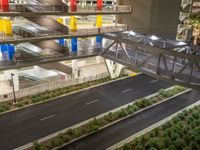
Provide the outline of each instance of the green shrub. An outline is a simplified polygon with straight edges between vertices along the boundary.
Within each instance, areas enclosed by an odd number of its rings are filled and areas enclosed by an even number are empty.
[[[135,150],[145,150],[142,145],[137,145],[135,148]]]
[[[0,113],[3,112],[10,110],[9,109],[9,105],[7,104],[0,104]]]
[[[163,143],[167,146],[165,147],[169,147],[171,143],[171,139],[169,137],[165,137],[164,139],[163,137]]]
[[[130,145],[131,144],[125,144],[122,149],[125,150],[131,150],[132,149]]]
[[[182,139],[178,139],[173,142],[173,143],[178,150],[182,150],[186,145],[184,141]]]
[[[198,146],[196,142],[192,141],[191,140],[190,145],[191,149],[194,150],[198,150]]]
[[[170,145],[168,149],[171,150],[177,150],[176,146],[172,145]]]
[[[188,146],[183,149],[184,150],[193,150]]]
[[[44,150],[45,149],[40,143],[39,145],[37,141],[34,141],[33,144],[33,148],[32,146],[33,150]]]

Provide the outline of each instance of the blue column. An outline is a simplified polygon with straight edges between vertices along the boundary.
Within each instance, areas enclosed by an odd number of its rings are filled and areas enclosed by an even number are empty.
[[[98,35],[97,34],[96,39],[97,48],[101,48],[102,38],[102,36]]]
[[[59,38],[58,41],[61,46],[65,46],[65,39],[63,38]]]
[[[73,52],[77,52],[78,48],[78,42],[77,38],[72,38],[71,41],[71,51]]]
[[[1,46],[0,44],[0,48],[2,55],[3,59],[6,60],[13,60],[13,57],[15,53],[15,49],[13,45],[9,44],[2,44]]]
[[[14,55],[15,53],[15,49],[14,45],[12,45],[8,44],[8,52],[9,60],[13,60]]]

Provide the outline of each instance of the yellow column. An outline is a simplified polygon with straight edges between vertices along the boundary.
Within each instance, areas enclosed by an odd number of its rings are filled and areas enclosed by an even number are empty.
[[[98,15],[96,19],[96,26],[99,28],[103,27],[102,26],[102,15]]]
[[[64,24],[63,18],[57,18],[57,22],[60,22],[58,23]]]
[[[6,18],[0,18],[0,32],[2,32],[6,34],[7,35],[12,35],[12,23],[10,19]]]
[[[71,30],[72,32],[76,32],[78,28],[77,27],[77,18],[74,16],[70,16],[70,24]]]

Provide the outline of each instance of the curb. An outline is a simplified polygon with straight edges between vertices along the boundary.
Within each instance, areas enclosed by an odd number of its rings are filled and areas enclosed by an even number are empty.
[[[18,108],[13,109],[11,110],[0,113],[0,116],[11,112],[23,109],[29,107],[36,105],[37,105],[49,102],[57,99],[63,97],[74,94],[84,91],[97,87],[105,85],[111,83],[115,82],[129,78],[130,78],[130,76],[126,76],[121,78],[116,79],[103,83],[99,84],[84,88],[83,89],[72,92],[67,93],[56,97],[52,98],[36,103],[35,103],[28,105]]]
[[[198,105],[200,105],[200,100],[198,100],[198,101],[186,107],[171,115],[167,117],[152,125],[140,131],[125,139],[105,149],[108,150],[114,150],[123,146],[124,144],[129,143],[134,140],[134,138],[141,136],[148,132],[149,132],[154,129],[162,125],[168,121],[169,121],[178,114],[185,110],[192,108]]]
[[[97,119],[98,119],[112,112],[115,112],[119,110],[135,103],[135,101],[134,101],[130,103],[129,103],[117,108],[104,113],[97,116],[84,121],[72,126],[59,131],[49,135],[45,137],[38,140],[37,139],[38,143],[39,143],[43,142],[52,138],[60,134],[61,133],[63,133],[70,129],[73,129],[81,126],[91,121],[96,118]],[[160,102],[154,104],[150,106],[140,110],[132,114],[120,119],[105,126],[101,128],[99,128],[99,130],[82,136],[71,141],[63,145],[53,149],[53,150],[57,150],[57,149],[70,144],[83,138],[100,131],[101,130],[106,128],[112,125],[128,118],[134,116],[134,115],[152,107],[153,107],[173,98],[190,91],[192,90],[190,89],[187,90],[182,92],[164,100]],[[15,149],[16,150],[23,150],[28,148],[32,146],[34,144],[31,142],[27,144],[26,144]],[[159,92],[157,92],[155,93],[150,95],[143,98],[147,98],[147,99],[155,96],[159,94]],[[172,87],[165,89],[168,90],[172,89],[176,86],[172,86]]]

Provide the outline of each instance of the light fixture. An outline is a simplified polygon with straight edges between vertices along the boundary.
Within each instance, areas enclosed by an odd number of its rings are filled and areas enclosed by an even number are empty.
[[[149,39],[154,40],[158,40],[159,38],[157,36],[153,35],[149,37]]]
[[[186,45],[186,43],[181,41],[176,44],[177,46],[181,46]]]
[[[134,36],[135,34],[136,36],[136,33],[132,31],[130,31],[129,34],[130,35]]]

